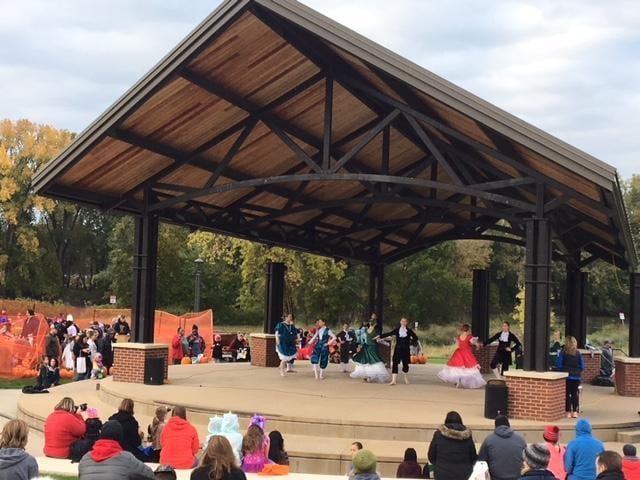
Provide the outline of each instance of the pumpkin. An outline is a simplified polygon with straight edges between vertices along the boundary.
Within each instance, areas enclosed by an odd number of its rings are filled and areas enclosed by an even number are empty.
[[[426,356],[423,354],[422,354],[416,358],[419,364],[426,364],[427,360]]]
[[[200,361],[201,364],[205,364],[210,362],[210,357],[202,357]]]
[[[183,357],[181,361],[181,364],[191,364],[192,362],[190,357]]]
[[[61,368],[60,373],[61,378],[68,379],[74,378],[73,377],[73,371],[71,370],[66,369],[62,369]]]
[[[419,363],[418,362],[418,357],[415,355],[411,355],[410,359],[410,363],[413,364]]]

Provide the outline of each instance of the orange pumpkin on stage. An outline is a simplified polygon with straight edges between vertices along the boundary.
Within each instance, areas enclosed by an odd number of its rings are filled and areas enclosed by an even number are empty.
[[[181,364],[191,364],[192,362],[190,357],[183,357],[181,361]]]

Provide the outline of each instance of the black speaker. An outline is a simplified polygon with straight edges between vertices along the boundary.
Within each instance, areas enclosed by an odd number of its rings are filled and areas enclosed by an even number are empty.
[[[485,402],[484,417],[488,419],[494,419],[499,415],[508,415],[508,391],[505,381],[496,379],[488,380],[485,390]]]
[[[160,357],[161,358],[148,358],[145,360],[144,373],[144,384],[151,385],[163,385],[164,381],[164,358]]]

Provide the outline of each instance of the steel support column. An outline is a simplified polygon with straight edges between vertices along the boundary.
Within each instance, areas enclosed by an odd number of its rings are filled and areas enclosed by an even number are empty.
[[[489,299],[490,273],[488,270],[474,269],[473,274],[472,305],[472,331],[474,335],[478,337],[480,341],[484,343],[489,337]]]
[[[284,313],[284,303],[285,281],[286,266],[282,263],[274,262],[268,262],[266,265],[266,309],[263,333],[274,333],[276,324],[280,322]]]
[[[629,340],[629,355],[632,357],[640,357],[640,273],[632,273],[630,275],[630,299]]]
[[[369,313],[376,313],[378,317],[378,324],[377,329],[381,331],[384,320],[384,274],[385,266],[382,264],[370,264],[369,289]]]
[[[147,214],[135,219],[135,224],[133,282],[132,314],[133,318],[133,341],[144,343],[154,343],[154,328],[156,301],[156,282],[159,221],[157,215]]]
[[[524,370],[530,370],[543,372],[547,370],[548,356],[550,308],[550,285],[551,241],[550,229],[547,219],[536,217],[526,221],[526,253],[525,276],[525,320],[524,343]]]
[[[579,270],[573,267],[567,266],[566,279],[566,309],[565,336],[572,336],[576,338],[579,348],[585,348],[587,333],[586,298],[586,292],[588,281],[588,273]]]

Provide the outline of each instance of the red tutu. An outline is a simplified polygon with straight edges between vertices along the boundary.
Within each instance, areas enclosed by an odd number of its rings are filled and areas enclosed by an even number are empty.
[[[464,340],[458,337],[458,347],[455,351],[450,359],[447,363],[448,366],[453,367],[473,368],[478,366],[478,362],[472,350],[472,338],[469,334]]]

